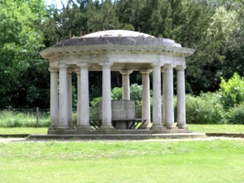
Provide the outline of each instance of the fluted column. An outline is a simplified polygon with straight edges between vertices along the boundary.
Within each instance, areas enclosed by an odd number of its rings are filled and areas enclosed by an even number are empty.
[[[80,94],[79,92],[80,97],[79,98],[80,100],[79,105],[80,103],[79,111],[80,115],[78,116],[80,117],[78,126],[77,127],[77,128],[87,130],[91,129],[89,122],[89,86],[88,69],[88,65],[86,64],[80,64],[78,65],[80,68]]]
[[[59,123],[58,128],[69,128],[68,123],[68,100],[67,83],[67,66],[64,64],[59,66],[59,81],[60,79],[59,86]]]
[[[80,90],[81,92],[80,87],[80,69],[76,69],[75,71],[77,75],[77,127],[80,123]]]
[[[162,117],[162,122],[164,127],[165,125],[165,121],[166,117],[165,113],[166,109],[166,80],[165,73],[165,69],[164,68],[160,71],[162,71],[162,76],[163,80],[162,84],[163,88],[162,86],[163,90],[163,104]]]
[[[167,129],[171,129],[173,127],[174,123],[174,112],[173,89],[173,66],[169,64],[165,64],[164,66],[165,70],[165,104],[165,126]]]
[[[157,64],[153,64],[153,124],[152,128],[153,130],[158,132],[162,132],[162,120],[161,103],[161,65]]]
[[[58,69],[56,68],[49,68],[50,74],[50,79],[51,83],[50,84],[50,125],[49,129],[55,129],[58,125],[58,117],[59,109],[58,102],[59,104],[58,97]]]
[[[99,65],[103,66],[102,67],[102,124],[101,129],[107,130],[109,129],[113,129],[112,122],[112,116],[111,99],[111,71],[110,66],[111,68],[112,63],[104,63]]]
[[[141,128],[144,129],[149,129],[150,127],[151,118],[150,103],[150,82],[149,75],[152,70],[150,69],[141,69],[140,71],[142,75],[142,85],[143,89],[142,94],[142,118],[145,119],[146,119],[146,121]]]
[[[68,69],[67,72],[67,85],[68,101],[68,126],[71,128],[73,128],[72,115],[73,110],[72,105],[72,70]]]
[[[132,72],[132,70],[120,70],[120,72],[122,75],[122,99],[125,100],[130,100],[130,80],[129,76]]]
[[[185,128],[186,126],[186,117],[185,100],[185,66],[178,66],[176,67],[177,73],[177,126],[180,128]]]

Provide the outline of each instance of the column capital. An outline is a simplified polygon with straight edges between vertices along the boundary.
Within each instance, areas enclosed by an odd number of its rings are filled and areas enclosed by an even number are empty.
[[[140,69],[139,72],[143,75],[150,74],[152,71],[152,69]]]
[[[78,63],[77,66],[81,68],[88,68],[88,64],[86,63]]]
[[[67,69],[69,67],[65,64],[62,64],[58,65],[59,69]]]
[[[73,70],[74,69],[67,69],[67,74],[72,74]]]
[[[79,70],[78,68],[73,71],[78,75],[80,75],[80,68]]]
[[[185,70],[186,68],[186,66],[184,65],[178,65],[174,68],[177,70]]]
[[[99,63],[99,65],[103,66],[101,67],[109,68],[114,64],[112,63],[106,62],[108,63]]]
[[[48,70],[52,73],[57,73],[59,69],[57,68],[49,67]]]
[[[164,64],[163,67],[165,69],[170,69],[175,67],[175,65],[169,64]]]
[[[152,64],[153,68],[161,68],[162,66],[162,64],[160,63],[152,63],[151,66]]]
[[[134,70],[123,69],[118,71],[123,75],[130,75],[133,71]]]

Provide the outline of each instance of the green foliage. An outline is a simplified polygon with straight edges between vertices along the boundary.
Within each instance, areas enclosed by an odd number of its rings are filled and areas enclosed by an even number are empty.
[[[241,104],[235,107],[229,109],[226,115],[225,119],[227,124],[244,124],[244,102],[241,103]]]
[[[199,95],[201,96],[194,97],[190,95],[186,95],[186,119],[187,123],[192,124],[219,124],[223,123],[223,119],[225,114],[225,112],[221,104],[220,103],[220,97],[218,94],[210,93],[206,93],[204,94]]]
[[[239,75],[238,73],[234,73],[233,77],[226,81],[222,78],[221,79],[220,88],[218,93],[221,95],[221,101],[226,110],[230,108],[230,107],[234,107],[238,105],[244,101],[244,78]]]

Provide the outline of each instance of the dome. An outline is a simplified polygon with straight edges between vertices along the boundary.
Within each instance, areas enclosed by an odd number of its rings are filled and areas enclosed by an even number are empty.
[[[139,32],[132,31],[126,30],[106,30],[104,31],[100,31],[84,35],[85,36],[81,36],[81,38],[89,38],[106,37],[151,37],[153,38],[154,36],[147,34]]]

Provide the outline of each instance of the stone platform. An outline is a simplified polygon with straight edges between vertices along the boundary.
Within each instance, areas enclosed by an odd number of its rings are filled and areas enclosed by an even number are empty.
[[[182,133],[162,134],[153,134],[145,133],[141,134],[137,133],[139,134],[59,134],[38,135],[34,135],[34,134],[29,136],[29,139],[40,139],[38,140],[52,139],[63,140],[61,139],[78,140],[136,140],[155,139],[167,139],[186,138],[200,138],[207,137],[205,133]]]

